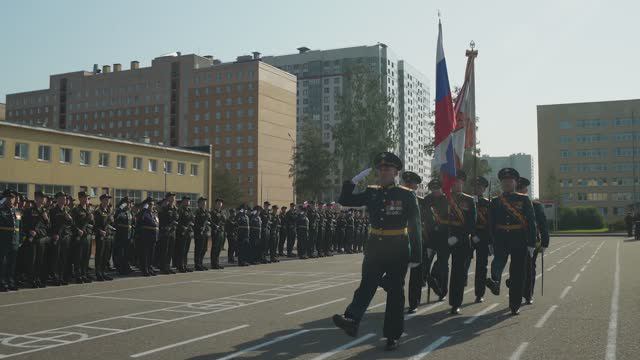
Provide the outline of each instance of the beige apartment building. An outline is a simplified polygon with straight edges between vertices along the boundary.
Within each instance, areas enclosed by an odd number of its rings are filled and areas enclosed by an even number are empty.
[[[4,121],[6,118],[6,105],[4,103],[0,103],[0,121]]]
[[[160,200],[167,191],[176,192],[179,197],[187,195],[194,199],[200,196],[209,197],[212,191],[211,178],[212,155],[208,152],[191,151],[180,148],[168,147],[39,127],[0,122],[0,191],[10,187],[32,198],[35,191],[42,191],[50,196],[61,190],[74,196],[80,191],[86,191],[94,196],[93,203],[98,203],[97,197],[104,193],[111,194],[116,202],[126,195],[138,203],[149,196]]]
[[[139,61],[132,61],[125,71],[120,64],[94,66],[94,71],[81,71],[51,75],[48,89],[7,95],[7,120],[14,123],[96,134],[105,137],[138,141],[148,139],[152,144],[186,147],[213,146],[214,167],[226,169],[233,175],[245,195],[244,201],[252,205],[268,200],[276,204],[288,204],[293,198],[292,181],[288,176],[293,149],[289,134],[295,138],[296,84],[295,76],[261,61],[259,53],[238,57],[235,62],[223,63],[210,56],[186,55],[176,53],[154,58],[150,67],[141,67]]]
[[[627,206],[640,199],[639,193],[640,159],[638,148],[640,137],[640,99],[629,100],[547,105],[538,105],[537,110],[540,193],[540,198],[551,200],[554,196],[559,198],[562,206],[595,206],[608,221],[619,220],[624,216]]]

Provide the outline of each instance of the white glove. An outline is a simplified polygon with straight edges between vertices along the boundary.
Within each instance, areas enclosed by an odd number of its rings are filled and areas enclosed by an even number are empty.
[[[535,251],[535,247],[530,247],[526,248],[528,249],[529,256],[532,257],[533,257],[534,251]]]
[[[449,246],[452,246],[456,244],[458,240],[455,236],[452,236],[448,238],[448,242]]]
[[[489,251],[489,255],[493,256],[494,254],[494,249],[493,245],[489,244],[488,247]]]
[[[480,242],[480,238],[476,235],[475,234],[472,238],[472,240],[474,244],[478,244]]]
[[[421,264],[419,263],[414,263],[410,262],[408,265],[410,269],[412,269],[417,267]]]
[[[427,250],[427,254],[429,258],[431,258],[434,252],[434,250],[429,248]]]
[[[367,168],[352,178],[351,182],[354,184],[357,184],[369,175],[369,174],[372,170],[372,168]]]

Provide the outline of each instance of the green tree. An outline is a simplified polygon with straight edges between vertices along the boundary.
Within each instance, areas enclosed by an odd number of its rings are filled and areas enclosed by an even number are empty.
[[[225,207],[235,207],[244,202],[244,195],[235,177],[227,170],[223,168],[219,168],[214,171],[214,182],[213,189],[214,199],[210,199],[210,203],[212,204],[215,198],[223,198],[225,202]]]
[[[334,155],[328,150],[322,140],[322,132],[320,128],[309,120],[305,119],[302,124],[301,139],[298,140],[293,156],[293,163],[290,169],[290,175],[294,180],[297,198],[302,199],[316,200],[320,198],[323,192],[332,187],[329,177],[336,170],[336,163]]]
[[[336,155],[342,163],[342,175],[346,178],[351,177],[370,165],[373,158],[377,153],[396,148],[398,143],[398,132],[396,126],[397,121],[394,116],[390,101],[383,89],[386,84],[381,83],[381,78],[379,74],[362,65],[355,65],[346,70],[342,94],[338,97],[339,121],[333,132],[336,143]]]
[[[558,207],[562,206],[562,199],[560,185],[559,181],[552,168],[547,178],[544,191],[545,190],[544,194],[545,200],[553,200]]]

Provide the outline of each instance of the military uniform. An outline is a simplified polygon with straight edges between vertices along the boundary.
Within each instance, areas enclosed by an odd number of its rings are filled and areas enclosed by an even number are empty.
[[[139,266],[143,276],[150,276],[155,275],[152,264],[155,246],[158,241],[158,236],[160,228],[160,221],[158,215],[150,209],[154,199],[148,198],[144,202],[138,218],[138,224],[136,224],[136,228],[139,233],[139,244],[138,248]],[[164,257],[164,256],[160,258],[165,261],[160,265],[164,265],[168,268],[168,257]],[[165,241],[170,241],[167,237]],[[160,248],[164,250],[164,246]],[[165,216],[170,215],[165,213]]]
[[[181,272],[190,272],[193,270],[188,267],[188,255],[190,248],[190,246],[194,236],[194,221],[195,221],[193,213],[190,207],[185,204],[181,204],[178,211],[178,224],[176,234],[176,244],[173,262],[175,267]],[[181,201],[189,201],[189,197],[184,197]]]
[[[492,234],[495,254],[491,269],[491,279],[487,279],[487,285],[494,294],[499,294],[500,280],[507,257],[511,258],[509,273],[510,282],[509,291],[510,308],[513,315],[517,315],[522,302],[528,248],[534,248],[536,240],[535,216],[531,201],[528,196],[514,192],[504,193],[492,199],[489,212],[490,229]],[[501,180],[508,178],[519,178],[517,171],[511,168],[501,169],[498,176]]]
[[[159,210],[158,214],[160,230],[159,233],[159,240],[157,248],[157,262],[158,266],[164,274],[176,273],[171,268],[171,259],[174,255],[176,244],[177,227],[179,218],[178,208],[174,205],[167,204]],[[149,244],[149,241],[144,241],[145,246]],[[175,196],[175,194],[169,193],[168,196]]]
[[[226,219],[225,215],[221,209],[216,208],[212,210],[212,219],[213,229],[212,242],[212,246],[210,254],[211,262],[211,269],[223,269],[224,267],[220,265],[219,260],[220,254],[224,245],[225,239],[225,231]],[[215,201],[218,202],[219,198]]]
[[[115,231],[113,253],[114,264],[119,274],[125,275],[131,272],[129,265],[129,257],[130,245],[132,241],[133,227],[134,221],[132,212],[129,209],[127,204],[130,200],[126,197],[120,201],[120,203],[114,215],[114,221]]]
[[[549,245],[549,236],[547,220],[544,211],[544,205],[538,201],[532,201],[536,223],[536,247],[532,257],[526,257],[527,269],[525,274],[523,296],[527,304],[531,304],[533,301],[533,297],[536,278],[536,264],[537,258],[540,252],[545,250]],[[519,185],[528,187],[530,183],[528,179],[520,178]]]
[[[277,217],[278,217],[279,226],[278,230],[279,234],[278,245],[278,256],[285,256],[284,250],[288,234],[288,230],[286,222],[287,207],[282,207]]]
[[[228,248],[227,252],[228,256],[227,263],[235,263],[235,259],[238,255],[238,231],[236,221],[236,215],[232,208],[231,210],[225,224],[225,233],[227,238]]]
[[[313,202],[311,202],[307,211],[307,215],[309,223],[309,230],[307,240],[304,247],[306,251],[309,258],[315,258],[316,256],[315,254],[316,242],[318,234],[318,226],[319,224],[318,213]]]
[[[346,247],[345,242],[346,220],[345,218],[347,213],[343,212],[338,214],[336,222],[336,231],[337,253],[343,253]]]
[[[345,252],[348,254],[352,254],[354,250],[354,243],[355,243],[354,239],[355,233],[355,221],[353,211],[347,211],[345,222],[346,220],[345,235]]]
[[[261,232],[260,243],[256,246],[258,246],[259,257],[258,262],[265,264],[270,262],[267,259],[267,254],[269,251],[269,245],[271,238],[271,222],[272,224],[271,214],[269,209],[270,203],[265,201],[264,207],[259,214],[261,221]]]
[[[260,263],[262,256],[261,238],[262,234],[262,221],[259,213],[257,212],[260,211],[256,208],[252,213],[250,219],[250,238],[251,260],[251,264],[256,264]]]
[[[309,232],[309,219],[307,213],[304,209],[300,208],[296,218],[296,227],[297,247],[298,257],[301,259],[307,259],[308,249],[307,251]]]
[[[449,236],[448,213],[448,201],[444,194],[437,196],[433,193],[429,193],[424,200],[424,208],[426,211],[425,219],[427,239],[426,244],[428,253],[430,249],[432,254],[427,260],[425,264],[426,270],[429,274],[427,278],[429,285],[439,297],[442,301],[448,294],[450,249],[447,240]],[[440,189],[441,185],[439,180],[437,180],[437,189]],[[436,260],[431,267],[434,256],[435,255]],[[436,183],[432,180],[435,185]]]
[[[280,232],[281,224],[279,215],[275,212],[277,212],[277,207],[271,209],[274,211],[270,214],[270,219],[271,221],[270,226],[271,232],[270,230],[269,251],[269,258],[270,262],[274,263],[275,262],[279,262],[278,255],[278,244],[280,236]]]
[[[485,197],[480,195],[477,199],[477,212],[476,235],[472,240],[472,246],[476,253],[475,260],[474,287],[476,302],[482,302],[486,289],[485,283],[487,276],[487,270],[489,251],[489,245],[491,245],[491,236],[489,226],[489,213],[490,201]],[[488,182],[483,177],[484,181],[477,178],[477,182],[482,182],[484,187],[488,186]],[[470,262],[471,257],[468,258]]]
[[[0,291],[14,290],[18,290],[15,274],[18,250],[20,243],[20,229],[22,218],[21,211],[9,205],[10,197],[17,197],[17,193],[11,189],[3,191],[4,203],[0,204]]]
[[[204,265],[203,261],[207,251],[208,243],[211,237],[212,220],[210,211],[200,206],[195,212],[194,219],[194,256],[195,270],[202,271],[207,269]],[[197,202],[206,201],[206,198],[200,198]]]
[[[370,215],[371,229],[362,266],[362,279],[354,295],[343,316],[335,315],[332,321],[349,335],[356,336],[358,326],[374,295],[383,275],[388,276],[387,297],[383,336],[387,338],[387,349],[391,350],[398,346],[398,340],[404,330],[404,280],[409,263],[416,265],[421,263],[422,247],[420,214],[415,193],[407,188],[393,184],[385,186],[369,186],[364,192],[353,194],[355,177],[353,181],[344,182],[338,203],[344,206],[366,207]],[[376,166],[394,166],[400,171],[403,165],[398,157],[390,153],[381,153],[376,158]]]
[[[108,207],[99,206],[94,212],[95,225],[94,229],[96,242],[96,249],[94,258],[95,264],[95,268],[96,280],[100,281],[107,280],[114,280],[109,276],[105,272],[107,269],[111,255],[113,240],[113,224],[114,220],[110,210]],[[102,195],[101,199],[105,196],[106,195]]]
[[[52,242],[55,242],[55,253],[51,254],[52,264],[53,270],[55,274],[55,280],[58,284],[67,285],[70,280],[70,256],[71,250],[70,246],[73,233],[73,219],[67,206],[60,207],[56,205],[50,210],[51,226],[51,233]],[[61,194],[56,194],[56,198],[60,195]]]
[[[88,273],[88,263],[91,253],[91,246],[93,238],[94,218],[93,214],[90,209],[90,205],[83,206],[78,204],[72,209],[71,214],[73,221],[74,236],[71,245],[73,254],[72,258],[74,277],[77,283],[90,282],[92,281]],[[77,194],[81,197],[86,196],[86,192]]]
[[[291,207],[293,208],[289,209],[285,216],[285,222],[287,234],[286,251],[287,249],[287,257],[293,257],[293,249],[295,245],[297,236],[296,227],[296,222],[297,214],[295,208]]]
[[[240,209],[237,214],[235,220],[237,231],[237,236],[238,250],[237,254],[238,258],[238,266],[248,266],[252,260],[251,256],[250,237],[250,221],[244,209]]]

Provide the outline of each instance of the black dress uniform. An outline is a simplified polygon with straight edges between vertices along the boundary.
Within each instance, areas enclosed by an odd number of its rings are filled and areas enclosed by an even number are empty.
[[[192,211],[190,207],[184,203],[179,207],[178,214],[178,223],[176,235],[176,243],[174,257],[174,266],[181,272],[190,272],[193,270],[188,267],[188,255],[194,234],[194,223],[195,219]],[[181,201],[189,201],[190,197],[183,197]]]
[[[221,208],[216,208],[212,210],[212,221],[213,227],[212,246],[210,254],[211,262],[211,269],[223,269],[224,267],[220,264],[219,260],[220,254],[224,245],[225,239],[225,233],[226,217],[224,213]],[[222,199],[216,199],[216,203],[222,201]]]
[[[151,276],[155,274],[151,264],[153,259],[153,254],[155,246],[158,241],[159,227],[160,222],[157,214],[151,210],[151,206],[154,201],[152,198],[147,198],[143,204],[143,208],[141,209],[136,227],[139,234],[139,240],[140,246],[137,247],[139,254],[139,267],[144,277],[145,276]]]
[[[336,231],[337,253],[343,253],[346,246],[345,245],[346,218],[346,212],[342,212],[337,215],[336,224]]]
[[[237,246],[238,266],[248,266],[251,262],[250,232],[250,221],[244,208],[240,208],[237,213],[235,220],[235,225],[237,232],[237,240],[238,248]]]
[[[451,268],[449,290],[449,302],[452,314],[457,314],[462,303],[467,277],[468,260],[471,254],[471,237],[475,235],[476,227],[476,206],[473,197],[461,192],[456,193],[452,191],[449,202],[449,215],[448,219],[449,223],[449,241],[451,256]],[[463,171],[458,170],[457,177],[458,181],[466,181],[466,175]],[[452,244],[453,238],[456,238],[455,243]]]
[[[73,233],[73,219],[68,208],[64,206],[61,207],[57,205],[50,210],[51,226],[51,234],[52,242],[56,243],[55,249],[56,253],[51,255],[53,270],[55,274],[55,282],[62,285],[67,285],[70,280],[70,256],[71,250],[70,246]],[[56,199],[60,196],[65,196],[64,193],[57,193]]]
[[[24,231],[27,237],[28,244],[26,253],[27,257],[26,263],[27,267],[27,274],[31,282],[32,287],[45,287],[48,273],[45,263],[45,250],[50,238],[48,238],[50,222],[48,214],[48,210],[41,206],[34,205],[25,211],[23,221]],[[37,193],[35,197],[43,197],[43,193]]]
[[[506,264],[506,258],[510,256],[511,260],[509,270],[510,283],[509,290],[509,296],[510,308],[513,315],[517,315],[522,301],[526,268],[525,260],[528,255],[528,248],[534,248],[536,240],[536,230],[534,210],[531,201],[528,196],[514,192],[507,193],[505,192],[491,200],[489,219],[496,258],[500,256],[503,260],[500,264]],[[519,175],[515,169],[506,168],[499,171],[498,176],[500,180],[508,177],[518,179]],[[495,278],[487,279],[487,284],[494,293],[499,293],[500,279],[498,274]],[[502,273],[502,268],[495,269],[492,262],[492,274]]]
[[[285,220],[287,235],[286,249],[287,253],[287,257],[293,257],[293,251],[296,241],[297,234],[296,233],[296,221],[297,215],[295,207],[294,209],[295,204],[291,204],[291,208],[287,212],[285,216]]]
[[[15,273],[18,250],[20,243],[20,230],[22,213],[11,204],[12,198],[17,198],[18,194],[14,190],[6,189],[2,195],[4,201],[0,206],[0,292],[11,290],[16,291],[18,289],[15,277]]]
[[[269,252],[269,261],[273,263],[279,262],[278,255],[278,244],[280,236],[280,230],[281,226],[279,214],[278,216],[277,212],[278,208],[274,205],[272,208],[272,212],[270,215],[270,229]]]
[[[345,228],[345,252],[348,254],[352,254],[354,251],[354,246],[355,240],[354,242],[355,232],[355,221],[353,211],[349,210],[345,216],[346,227]]]
[[[114,228],[113,225],[114,220],[110,208],[101,206],[99,206],[94,212],[95,225],[94,228],[96,243],[96,249],[94,258],[95,264],[96,281],[114,280],[104,272],[107,270],[108,263],[111,256],[113,233]],[[109,195],[103,194],[99,199],[111,198]]]
[[[286,222],[287,207],[282,207],[279,214],[277,215],[279,224],[279,231],[278,252],[278,256],[285,256],[284,250],[288,233]]]
[[[474,286],[476,302],[482,302],[486,289],[485,283],[487,276],[487,270],[489,251],[489,245],[491,245],[491,235],[489,229],[489,211],[490,201],[482,195],[478,195],[477,202],[477,211],[476,236],[472,240],[472,246],[475,253],[476,262],[475,263]],[[483,177],[477,177],[476,183],[485,188],[488,186],[488,181]],[[471,257],[468,258],[470,262]]]
[[[113,252],[114,252],[114,262],[116,269],[120,275],[125,275],[131,272],[129,265],[129,257],[130,245],[132,241],[133,229],[133,225],[134,221],[132,212],[128,209],[129,197],[124,197],[120,202],[115,213],[114,218],[115,232]]]
[[[178,209],[175,205],[169,205],[167,204],[161,208],[158,212],[159,223],[160,229],[159,233],[158,254],[156,254],[159,267],[164,274],[176,273],[170,268],[171,258],[174,254],[176,243],[176,232],[179,218]],[[172,193],[168,193],[167,197],[176,195]],[[143,242],[146,244],[149,242]]]
[[[433,191],[441,189],[442,185],[439,179],[430,180],[428,187],[433,192],[424,197],[423,208],[426,212],[425,219],[425,224],[427,228],[425,232],[427,234],[425,244],[427,248],[427,253],[431,253],[425,264],[425,272],[428,274],[427,279],[428,284],[435,294],[439,296],[440,301],[444,300],[448,294],[449,264],[450,250],[447,241],[449,236],[448,213],[448,200],[444,194],[436,195]],[[435,257],[436,260],[431,267],[431,264]]]
[[[302,206],[300,206],[296,219],[296,227],[297,247],[298,257],[301,259],[307,259],[308,249],[307,251],[308,244],[309,230],[310,232],[309,226],[310,222],[306,212]]]
[[[250,221],[250,235],[251,257],[251,264],[255,265],[261,262],[262,254],[263,254],[261,245],[262,227],[262,221],[259,213],[260,209],[259,207],[255,207],[251,214]]]
[[[307,252],[307,256],[310,258],[316,258],[315,252],[316,242],[317,239],[319,222],[318,213],[314,202],[310,202],[307,211],[307,215],[309,223],[309,231],[306,243],[304,247]]]
[[[203,263],[207,251],[208,243],[211,237],[211,214],[207,208],[200,207],[195,211],[194,228],[194,256],[195,270],[200,271],[207,270]],[[199,205],[203,205],[207,199],[202,197],[198,199]]]
[[[387,296],[383,336],[387,338],[387,349],[391,350],[397,347],[397,342],[404,330],[404,280],[409,263],[416,264],[421,263],[422,247],[420,214],[415,193],[407,188],[393,184],[386,186],[369,186],[364,192],[353,194],[355,186],[350,180],[343,184],[339,202],[343,206],[366,207],[370,215],[371,229],[362,266],[362,280],[343,316],[334,314],[333,322],[351,336],[356,336],[358,326],[374,295],[383,275],[388,277]],[[378,155],[375,160],[376,166],[392,166],[401,171],[402,163],[397,156],[386,152]]]
[[[228,250],[227,249],[228,258],[227,262],[231,264],[231,263],[235,263],[235,260],[238,255],[238,231],[236,221],[236,214],[234,210],[230,208],[229,215],[226,220],[225,227],[225,233],[227,238]]]

